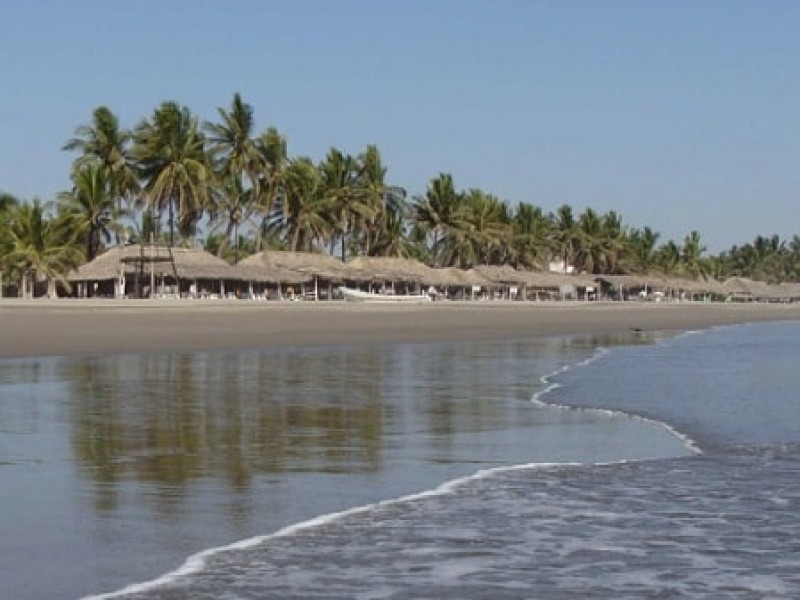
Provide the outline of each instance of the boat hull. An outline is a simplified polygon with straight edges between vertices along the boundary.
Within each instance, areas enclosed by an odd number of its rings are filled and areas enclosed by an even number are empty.
[[[345,301],[353,302],[372,303],[403,304],[418,304],[431,302],[431,297],[426,294],[416,295],[408,295],[380,294],[343,287],[338,288],[342,294]]]

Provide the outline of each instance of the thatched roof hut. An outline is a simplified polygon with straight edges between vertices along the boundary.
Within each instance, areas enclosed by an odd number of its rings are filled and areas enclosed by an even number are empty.
[[[793,283],[786,282],[773,286],[772,287],[779,299],[787,301],[795,301],[800,300],[800,283]]]
[[[668,278],[667,283],[671,288],[695,294],[715,294],[723,296],[728,295],[721,282],[709,277],[700,276],[696,279],[674,278]]]
[[[511,286],[525,285],[526,281],[526,276],[525,272],[519,271],[508,265],[482,265],[474,267],[476,272],[490,282],[496,285],[513,285]]]
[[[81,266],[66,277],[70,282],[96,282],[117,279],[121,274],[132,276],[141,271],[167,277],[177,276],[182,279],[243,280],[242,274],[223,260],[199,248],[180,248],[137,244],[133,245],[112,247],[92,261]]]
[[[776,295],[765,282],[758,281],[743,277],[732,277],[723,282],[722,286],[725,292],[733,298],[744,299],[768,299],[772,298]]]
[[[428,273],[422,282],[426,285],[453,287],[470,288],[474,286],[485,287],[492,283],[473,270],[465,270],[453,267],[447,267],[445,268],[429,268]]]
[[[348,268],[353,269],[355,274],[353,278],[357,279],[360,274],[367,274],[372,281],[391,281],[407,283],[424,283],[431,275],[431,269],[426,265],[414,259],[394,257],[382,257],[360,256],[351,259],[347,264]]]
[[[314,275],[298,271],[280,266],[267,259],[267,253],[261,252],[245,258],[237,263],[235,267],[247,281],[266,283],[280,283],[294,285],[308,283],[313,280]]]
[[[342,282],[351,278],[352,271],[342,261],[335,257],[320,253],[286,251],[266,250],[247,258],[239,263],[254,266],[258,268],[264,268],[268,266],[272,268],[283,269],[308,276],[328,280],[334,282]]]

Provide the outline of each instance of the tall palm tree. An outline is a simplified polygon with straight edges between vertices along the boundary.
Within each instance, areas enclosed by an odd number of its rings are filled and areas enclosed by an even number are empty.
[[[4,275],[8,273],[11,266],[8,260],[8,255],[10,251],[10,237],[9,233],[10,221],[12,215],[19,203],[18,199],[11,194],[0,192],[0,298],[3,295]]]
[[[279,231],[286,241],[288,249],[294,251],[310,251],[316,249],[328,236],[328,222],[327,217],[330,202],[324,198],[320,172],[310,158],[302,157],[292,161],[286,172],[285,183],[281,202],[275,204],[270,223],[272,231]]]
[[[7,259],[13,270],[20,276],[21,282],[20,288],[23,296],[31,295],[31,285],[38,279],[46,279],[48,284],[48,296],[54,297],[56,293],[56,284],[60,283],[67,287],[66,274],[83,260],[82,252],[74,240],[74,235],[60,220],[50,217],[47,213],[48,205],[36,199],[29,203],[19,204],[13,211],[9,220],[9,252]]]
[[[239,233],[240,226],[248,220],[254,209],[254,201],[258,196],[260,179],[264,169],[264,161],[253,135],[255,122],[252,107],[243,101],[239,93],[235,93],[229,110],[218,108],[220,123],[206,122],[203,127],[207,133],[208,150],[214,169],[217,184],[209,206],[209,212],[215,231],[224,227],[224,234],[218,248],[218,256],[224,256],[233,235],[234,249],[234,260],[238,259],[240,238]]]
[[[361,168],[358,161],[350,155],[346,155],[336,148],[332,148],[320,166],[323,194],[329,206],[328,218],[332,235],[331,244],[333,248],[338,242],[342,260],[346,260],[348,251],[353,244],[356,224],[366,222],[375,218],[376,210],[366,198],[359,184]]]
[[[206,122],[203,126],[207,134],[208,151],[218,172],[224,176],[242,180],[246,179],[250,187],[257,190],[264,163],[263,158],[253,137],[255,123],[252,106],[242,101],[240,94],[236,93],[233,98],[230,109],[218,108],[220,123]],[[248,185],[241,181],[242,187],[247,190]]]
[[[443,259],[446,265],[470,268],[480,264],[491,264],[494,258],[509,241],[511,230],[506,205],[495,197],[477,189],[472,189],[465,194],[452,222],[446,229],[442,242]]]
[[[605,273],[618,273],[620,269],[620,264],[627,242],[627,228],[623,226],[622,219],[617,212],[612,210],[602,216],[602,226],[605,249]]]
[[[168,213],[169,239],[170,246],[174,244],[175,217],[182,233],[188,235],[194,232],[195,225],[207,207],[211,182],[211,174],[204,146],[205,139],[199,128],[198,121],[189,109],[174,102],[165,102],[153,114],[151,118],[141,121],[134,131],[134,141],[133,154],[141,171],[145,184],[144,188],[146,204],[160,217],[166,209]]]
[[[425,196],[415,196],[412,207],[412,220],[421,234],[427,237],[430,245],[432,258],[435,264],[442,266],[440,251],[441,242],[447,229],[455,224],[455,216],[462,199],[460,194],[456,191],[452,175],[440,173],[438,177],[431,180],[428,184]]]
[[[705,275],[707,270],[702,256],[706,252],[706,248],[701,241],[700,235],[695,229],[685,236],[683,246],[681,250],[681,260],[683,269],[694,278]]]
[[[260,217],[257,229],[256,250],[262,249],[263,241],[263,234],[269,229],[275,231],[271,222],[275,214],[285,214],[289,212],[287,206],[279,206],[287,202],[287,196],[284,192],[290,164],[287,147],[287,140],[276,128],[270,127],[256,139],[255,145],[259,154],[262,167],[256,196],[254,200],[254,212]]]
[[[578,271],[590,273],[603,272],[609,261],[607,239],[605,235],[603,219],[592,208],[587,208],[579,217],[577,223],[577,236],[572,240],[575,266]]]
[[[73,186],[70,191],[59,194],[59,215],[73,232],[77,240],[83,242],[86,260],[91,261],[96,257],[103,246],[111,241],[113,232],[119,231],[119,225],[116,219],[115,203],[107,175],[108,171],[97,163],[89,163],[72,173]]]
[[[220,173],[217,186],[213,186],[206,209],[208,213],[212,233],[223,232],[217,249],[217,256],[221,257],[225,255],[233,239],[233,259],[236,263],[239,257],[240,235],[240,229],[243,224],[249,221],[253,208],[252,196],[254,192],[252,188],[245,189],[242,179]]]
[[[564,204],[557,209],[556,214],[552,216],[553,228],[553,239],[555,247],[566,269],[573,264],[576,247],[580,242],[581,235],[580,228],[577,221],[574,216],[572,208],[568,205]]]
[[[632,229],[629,234],[628,238],[623,250],[622,262],[627,270],[642,274],[648,273],[653,269],[655,259],[656,247],[660,234],[654,232],[651,228],[646,226],[642,229]]]
[[[550,222],[544,214],[541,208],[525,202],[518,204],[512,219],[512,230],[513,262],[515,266],[523,266],[528,268],[541,267],[549,257],[552,245],[550,238]]]
[[[383,216],[381,227],[373,241],[372,251],[373,255],[402,258],[420,258],[419,247],[407,233],[407,221],[401,212],[390,211]]]
[[[76,137],[71,138],[62,148],[68,151],[78,151],[82,154],[76,158],[73,164],[73,171],[79,170],[91,164],[98,165],[108,183],[109,193],[114,202],[114,209],[120,216],[123,212],[123,202],[132,200],[139,189],[138,178],[130,155],[131,131],[121,128],[115,114],[106,106],[99,106],[93,112],[91,125],[80,125],[76,130]]]
[[[655,254],[654,262],[657,267],[663,274],[668,275],[676,274],[680,271],[682,266],[681,259],[681,248],[672,240],[670,240],[659,247]]]
[[[380,154],[376,146],[370,144],[366,150],[359,158],[361,166],[360,173],[360,184],[363,194],[363,201],[372,210],[368,213],[372,217],[364,219],[359,223],[361,238],[364,254],[370,255],[375,253],[374,248],[378,238],[388,233],[386,230],[391,226],[396,227],[404,219],[408,209],[406,202],[406,192],[402,187],[386,184],[386,168],[383,164]]]

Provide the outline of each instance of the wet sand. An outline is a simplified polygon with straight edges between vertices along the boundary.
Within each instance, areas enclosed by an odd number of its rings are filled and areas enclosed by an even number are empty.
[[[350,304],[346,303],[207,301],[20,300],[0,299],[0,357],[148,352],[289,346],[375,343],[491,340],[562,334],[612,332],[632,329],[651,330],[681,330],[765,320],[800,319],[800,305],[759,304],[645,303],[596,303],[446,302],[409,306]]]

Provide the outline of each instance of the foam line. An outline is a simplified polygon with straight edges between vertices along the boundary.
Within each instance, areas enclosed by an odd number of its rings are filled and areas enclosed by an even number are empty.
[[[555,371],[541,377],[540,382],[544,387],[532,396],[531,401],[535,405],[573,411],[589,411],[612,416],[622,416],[666,429],[669,433],[681,440],[687,449],[696,454],[703,453],[696,441],[684,433],[679,431],[669,423],[648,417],[619,410],[579,407],[549,402],[541,399],[551,392],[561,387],[559,383],[550,380],[575,367],[587,366],[610,352],[607,348],[599,347],[596,352],[586,359],[573,365],[566,365]],[[699,330],[691,330],[682,333],[679,337],[683,337],[699,332]]]
[[[275,539],[286,537],[305,530],[331,523],[343,518],[402,503],[411,502],[432,497],[451,494],[469,482],[487,478],[500,473],[522,470],[544,469],[582,466],[587,463],[569,462],[559,463],[543,462],[504,466],[481,470],[469,475],[448,481],[430,490],[410,494],[319,516],[282,528],[275,532],[238,541],[228,545],[207,549],[191,556],[178,568],[150,581],[131,584],[113,592],[87,596],[81,600],[103,600],[122,597],[127,595],[145,592],[174,583],[182,578],[202,571],[208,559],[220,553],[251,548]],[[592,463],[596,465],[625,464],[627,460]]]
[[[436,496],[451,494],[469,482],[486,478],[496,474],[521,470],[575,467],[590,464],[598,466],[631,463],[624,459],[618,461],[590,463],[567,462],[559,463],[530,463],[490,468],[478,471],[470,475],[448,481],[432,489],[322,515],[284,527],[272,533],[252,537],[227,545],[204,550],[191,556],[178,568],[149,581],[131,584],[112,592],[86,596],[81,600],[105,600],[148,591],[174,583],[185,577],[201,572],[210,558],[221,553],[251,548],[272,540],[285,537],[347,517],[368,512],[379,508]],[[538,405],[567,410],[590,410],[611,415],[622,415],[666,428],[669,432],[683,440],[687,447],[695,453],[701,453],[694,441],[668,424],[648,418],[613,410],[580,408],[546,402],[540,398],[561,386],[550,379],[575,367],[587,366],[609,353],[609,349],[600,346],[592,355],[580,362],[562,367],[540,379],[544,387],[533,395],[531,402]]]

